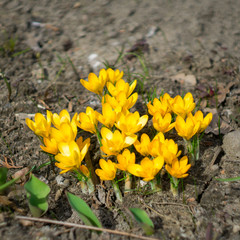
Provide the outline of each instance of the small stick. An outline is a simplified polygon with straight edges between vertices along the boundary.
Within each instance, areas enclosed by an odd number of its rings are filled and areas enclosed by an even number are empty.
[[[19,216],[14,217],[17,219],[22,219],[26,220],[39,222],[48,223],[59,225],[62,225],[68,227],[72,227],[85,229],[99,231],[105,232],[113,234],[119,235],[136,238],[138,239],[149,240],[157,240],[159,239],[141,236],[129,233],[119,231],[115,230],[108,229],[95,227],[93,226],[89,226],[78,224],[71,223],[59,221],[54,220],[37,218],[31,217]]]

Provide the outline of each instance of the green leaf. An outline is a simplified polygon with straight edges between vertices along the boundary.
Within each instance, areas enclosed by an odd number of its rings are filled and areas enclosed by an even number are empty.
[[[48,185],[41,181],[33,175],[31,175],[31,177],[28,182],[24,185],[24,187],[27,193],[27,197],[29,205],[30,210],[33,216],[35,217],[39,217],[41,216],[48,210],[48,206],[47,199],[50,192],[50,189]]]
[[[216,178],[217,181],[226,182],[239,181],[240,179],[240,175],[239,177],[229,178],[226,179]]]
[[[95,215],[90,208],[85,202],[85,201],[78,197],[70,193],[67,193],[68,200],[71,206],[78,214],[81,219],[86,225],[93,226],[101,228],[102,227],[101,224]]]
[[[1,167],[0,170],[0,193],[1,195],[4,191],[6,187],[4,186],[6,182],[7,178],[8,168],[4,167]]]
[[[149,218],[147,214],[144,210],[137,208],[131,208],[129,209],[138,223],[140,224],[146,235],[152,235],[154,232],[154,225],[150,218]]]
[[[0,186],[6,183],[7,178],[8,168],[4,167],[1,167],[0,170]]]

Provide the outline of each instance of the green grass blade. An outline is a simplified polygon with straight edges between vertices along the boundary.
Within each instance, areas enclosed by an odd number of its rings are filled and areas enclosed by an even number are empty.
[[[9,181],[2,185],[0,185],[0,192],[4,191],[4,190],[13,184],[21,178],[19,177],[17,178],[15,178]]]
[[[225,179],[217,178],[215,180],[223,182],[227,182],[238,181],[240,180],[240,175],[239,177],[229,178]]]
[[[138,223],[140,224],[146,235],[152,235],[154,232],[154,225],[152,221],[148,216],[146,212],[144,210],[137,208],[131,208],[129,209]]]
[[[0,186],[6,183],[7,178],[8,168],[4,167],[1,167],[0,170]]]
[[[70,193],[67,193],[68,200],[71,206],[78,214],[81,219],[86,225],[93,226],[101,228],[102,227],[101,224],[95,215],[87,204],[80,198]]]

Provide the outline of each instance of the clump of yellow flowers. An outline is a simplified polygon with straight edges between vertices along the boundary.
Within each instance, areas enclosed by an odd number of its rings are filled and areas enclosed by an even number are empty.
[[[187,93],[183,98],[179,95],[173,98],[167,93],[149,102],[147,106],[149,114],[152,115],[152,124],[156,133],[154,136],[144,133],[139,136],[139,132],[145,127],[149,119],[148,114],[141,116],[138,111],[130,112],[138,98],[138,93],[134,92],[137,82],[136,80],[130,84],[123,80],[123,72],[109,68],[101,70],[98,76],[92,72],[88,76],[88,80],[81,79],[80,81],[85,88],[98,95],[102,106],[102,114],[89,107],[86,108],[86,112],[77,113],[71,118],[66,109],[62,110],[59,114],[48,111],[46,119],[40,112],[35,115],[35,121],[26,118],[27,125],[40,139],[42,143],[41,148],[44,152],[48,153],[53,164],[62,170],[60,173],[64,173],[70,171],[74,173],[81,183],[83,192],[89,191],[89,193],[94,192],[94,186],[91,175],[95,172],[99,177],[101,181],[112,181],[113,186],[118,200],[122,202],[122,195],[117,182],[123,179],[125,180],[125,192],[130,191],[132,187],[132,176],[140,178],[145,182],[149,182],[152,190],[159,191],[161,188],[161,171],[164,167],[169,174],[172,193],[176,196],[178,186],[180,179],[187,177],[189,168],[199,156],[199,140],[202,134],[212,120],[211,112],[204,117],[202,112],[198,111],[193,114],[196,104],[191,93]],[[92,159],[86,157],[90,144],[90,139],[77,138],[77,134],[78,128],[96,135],[99,143],[100,153],[99,169],[90,169],[86,166],[94,167],[88,162]],[[174,127],[179,136],[183,138],[186,143],[186,148],[188,156],[181,156],[182,152],[178,149],[178,145],[171,139],[166,139],[164,134],[169,131],[173,131]]]

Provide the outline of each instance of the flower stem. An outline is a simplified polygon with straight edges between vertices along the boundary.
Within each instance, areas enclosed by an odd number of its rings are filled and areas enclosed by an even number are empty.
[[[200,142],[199,137],[197,134],[196,137],[195,135],[192,141],[190,140],[185,140],[184,138],[185,142],[185,146],[189,156],[189,162],[193,167],[195,164],[195,163],[199,158],[199,146]]]
[[[127,172],[126,171],[126,176],[124,189],[125,191],[124,192],[126,195],[129,191],[130,190],[131,190],[132,179],[130,174]]]
[[[88,187],[85,181],[84,180],[80,181],[80,183],[81,189],[84,194],[87,194],[88,192]]]
[[[102,146],[101,137],[100,133],[97,127],[98,126],[95,126],[96,132],[96,134],[100,147]]]
[[[170,188],[170,189],[174,197],[177,197],[178,195],[178,186],[179,180],[176,178],[172,176],[171,175]]]
[[[54,167],[55,165],[55,159],[53,155],[49,154],[49,158],[51,163],[51,167],[54,174],[56,174]]]
[[[121,192],[117,183],[113,180],[112,181],[112,185],[116,195],[117,200],[121,203],[123,201]]]
[[[151,189],[155,192],[157,192],[162,191],[161,187],[159,183],[155,177],[154,179],[150,181]]]
[[[95,189],[92,179],[89,177],[86,182],[87,184],[89,194],[93,193]]]

